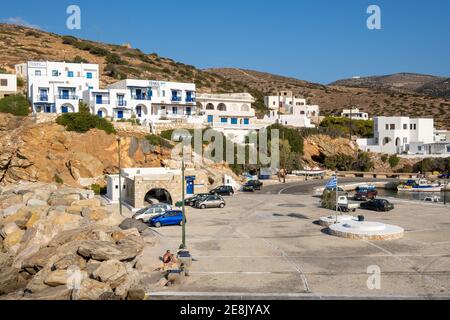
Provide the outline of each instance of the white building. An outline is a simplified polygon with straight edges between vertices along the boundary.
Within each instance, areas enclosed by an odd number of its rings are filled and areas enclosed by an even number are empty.
[[[374,117],[374,138],[368,139],[358,139],[358,144],[362,150],[378,153],[395,154],[414,154],[418,152],[418,150],[415,146],[433,143],[434,141],[434,120],[425,118],[393,117]]]
[[[369,114],[361,111],[357,108],[353,109],[344,109],[342,113],[341,112],[341,117],[348,118],[354,120],[369,120]]]
[[[92,64],[57,62],[39,62],[31,61],[24,64],[16,65],[16,73],[20,76],[25,77],[28,83],[28,98],[32,105],[32,109],[34,113],[57,113],[78,112],[78,106],[79,102],[82,98],[83,92],[87,90],[98,90],[99,86],[99,66],[96,64]]]
[[[256,100],[248,93],[205,94],[197,94],[197,103],[207,125],[218,131],[223,133],[236,142],[241,142],[245,141],[245,137],[252,131],[261,129],[265,125],[260,125],[256,123],[256,114],[251,104]]]
[[[0,99],[13,94],[16,94],[17,90],[17,76],[12,74],[0,74]]]
[[[315,127],[314,122],[318,122],[320,113],[320,109],[318,105],[308,105],[306,99],[297,97],[290,91],[283,91],[274,96],[265,96],[265,104],[268,109],[270,109],[270,114],[264,118],[265,122],[281,124],[285,126],[302,127]]]
[[[103,107],[104,116],[112,117],[115,119],[130,119],[134,113],[137,119],[146,120],[155,122],[161,119],[166,119],[171,120],[188,118],[196,115],[196,87],[194,83],[183,83],[142,80],[126,79],[108,86],[107,89],[100,92],[92,92],[89,99],[91,107],[95,108],[95,113],[98,114],[99,109]],[[97,103],[101,96],[102,98],[101,103]],[[107,102],[103,104],[103,99]]]

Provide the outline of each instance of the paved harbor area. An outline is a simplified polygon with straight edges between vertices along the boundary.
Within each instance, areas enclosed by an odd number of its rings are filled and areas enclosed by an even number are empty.
[[[334,212],[319,207],[319,199],[311,196],[305,188],[291,188],[293,194],[289,194],[289,186],[269,186],[258,193],[242,193],[226,199],[227,205],[224,209],[188,210],[187,238],[189,248],[195,260],[191,270],[191,275],[183,285],[150,293],[150,297],[167,299],[189,297],[202,299],[209,298],[251,298],[296,299],[343,298],[347,299],[362,298],[450,298],[450,206],[394,199],[395,209],[388,213],[358,210],[356,214],[363,214],[367,220],[396,225],[405,228],[405,238],[391,241],[374,241],[348,240],[327,235],[322,227],[314,223],[322,216],[330,215]],[[160,235],[162,246],[173,251],[180,245],[181,227],[166,227],[156,230]],[[380,271],[379,289],[371,277],[376,270]]]

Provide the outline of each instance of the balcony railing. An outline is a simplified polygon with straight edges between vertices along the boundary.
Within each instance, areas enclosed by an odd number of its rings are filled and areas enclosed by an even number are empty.
[[[36,99],[39,102],[48,102],[49,100],[49,99],[48,95],[38,95]]]
[[[127,105],[127,101],[123,100],[124,101],[117,101],[116,104],[117,107],[126,107]]]
[[[172,96],[172,100],[170,101],[175,102],[181,102],[182,100],[182,98],[177,96]]]
[[[57,95],[57,99],[66,100],[77,100],[79,99],[77,95],[71,94],[59,94],[61,95]]]
[[[152,96],[136,95],[132,95],[132,99],[135,100],[148,100],[148,101],[152,99]]]
[[[186,102],[189,102],[187,103],[192,102],[196,102],[196,98],[194,97],[188,97],[186,98]]]
[[[110,103],[110,101],[108,100],[95,100],[95,104],[98,105],[106,105]]]

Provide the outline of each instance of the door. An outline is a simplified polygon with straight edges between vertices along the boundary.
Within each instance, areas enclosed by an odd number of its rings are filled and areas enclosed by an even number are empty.
[[[68,113],[68,107],[66,106],[62,106],[61,108],[61,112],[64,113]]]
[[[97,115],[101,118],[103,118],[103,113],[100,109],[97,113]]]
[[[63,89],[62,92],[62,99],[69,99],[69,90],[65,89]]]
[[[117,118],[119,119],[123,119],[123,115],[124,117],[123,112],[124,111],[119,110],[121,111],[117,111]]]
[[[142,99],[142,90],[140,89],[136,89],[136,97],[138,100]]]
[[[97,95],[96,98],[96,104],[102,104],[102,95]]]
[[[195,194],[194,189],[194,182],[192,181],[187,181],[187,186],[186,193],[190,195]]]
[[[187,107],[186,110],[186,114],[190,116],[192,114],[192,110],[191,107]]]
[[[213,115],[208,115],[207,119],[208,123],[213,123]]]

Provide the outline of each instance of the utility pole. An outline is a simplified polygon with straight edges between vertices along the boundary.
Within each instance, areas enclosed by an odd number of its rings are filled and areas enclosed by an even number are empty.
[[[182,143],[182,213],[183,217],[182,230],[182,244],[181,244],[179,249],[183,250],[187,248],[186,243],[186,223],[185,202],[185,169],[184,148],[184,138],[181,139]]]
[[[339,212],[338,201],[338,172],[337,170],[335,174],[336,182],[336,225],[338,222],[338,216]]]
[[[121,169],[121,138],[119,137],[117,137],[118,149],[118,157],[119,175],[119,211],[121,216],[123,216],[122,211],[122,188]]]
[[[350,112],[349,129],[349,140],[352,141],[352,118],[353,114],[352,113],[353,109],[352,111],[353,105],[353,95],[351,95],[350,98],[350,104],[349,102],[350,108]]]

